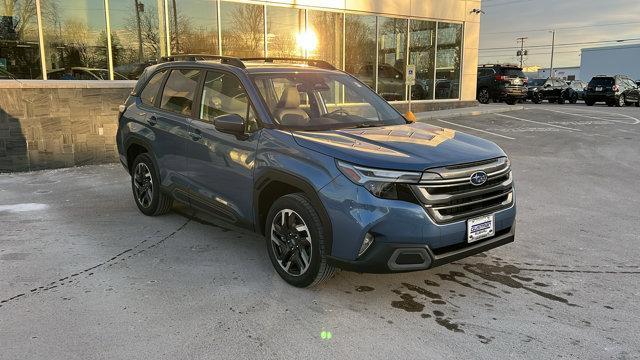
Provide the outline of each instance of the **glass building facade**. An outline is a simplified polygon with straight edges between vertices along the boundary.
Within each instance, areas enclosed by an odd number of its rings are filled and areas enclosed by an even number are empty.
[[[302,7],[218,0],[0,0],[0,79],[121,80],[136,80],[147,65],[158,63],[161,57],[179,54],[218,54],[242,57],[303,57],[324,60],[354,75],[390,101],[459,99],[462,61],[463,24],[417,18],[394,17],[340,10],[307,9]],[[407,64],[416,65],[416,81],[414,86],[406,86],[404,75]]]

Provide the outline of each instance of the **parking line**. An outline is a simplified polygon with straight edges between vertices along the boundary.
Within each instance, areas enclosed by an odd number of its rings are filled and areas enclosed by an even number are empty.
[[[438,121],[453,125],[460,127],[469,129],[485,133],[504,138],[511,140],[515,140],[515,138],[499,134],[484,130],[471,127],[451,122],[439,119],[435,119],[438,120]]]
[[[606,121],[615,122],[630,125],[635,125],[640,123],[639,119],[632,117],[628,115],[616,113],[611,113],[611,115],[617,115],[629,118],[635,121],[634,123],[630,123],[619,120],[615,120],[606,118],[602,118],[594,116],[588,116],[590,115],[572,113],[549,109],[541,108],[542,110],[569,115],[599,120]],[[601,112],[596,113],[601,113],[609,115],[609,114]],[[533,109],[532,107],[527,109]],[[591,112],[596,112],[595,110]]]
[[[559,128],[571,131],[576,131],[581,132],[581,130],[579,129],[571,128],[559,125],[551,124],[543,122],[539,122],[537,121],[520,118],[502,114],[496,113],[493,115],[504,117],[521,121],[529,122],[538,124],[543,125]]]

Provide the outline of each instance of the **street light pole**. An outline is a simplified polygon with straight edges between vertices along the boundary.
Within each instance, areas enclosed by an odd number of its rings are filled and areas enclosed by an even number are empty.
[[[551,56],[550,73],[550,77],[553,77],[554,75],[554,59],[555,41],[555,30],[552,30],[552,41]]]

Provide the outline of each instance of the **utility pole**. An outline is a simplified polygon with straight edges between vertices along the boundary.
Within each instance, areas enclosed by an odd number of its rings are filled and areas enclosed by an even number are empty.
[[[551,56],[550,73],[550,77],[554,77],[554,59],[555,41],[555,30],[553,30],[551,31],[552,35],[552,41]]]
[[[528,39],[528,37],[522,37],[515,39],[520,42],[520,50],[518,53],[518,54],[520,57],[520,66],[522,69],[523,65],[523,59],[526,54],[524,48],[524,41]]]

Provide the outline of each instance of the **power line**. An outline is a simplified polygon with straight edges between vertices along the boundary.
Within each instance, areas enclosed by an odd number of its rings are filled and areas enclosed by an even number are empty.
[[[640,22],[627,22],[623,23],[619,23],[599,24],[578,26],[568,27],[556,27],[555,30],[562,30],[583,29],[597,27],[619,26],[634,25],[640,24]],[[541,29],[530,29],[514,31],[506,31],[490,32],[482,33],[482,35],[503,34],[521,33],[538,32],[544,32],[552,30],[551,28]]]
[[[483,6],[483,8],[487,8],[499,6],[508,5],[525,2],[529,2],[532,0],[511,0],[513,1],[508,1],[500,3],[491,4]],[[487,2],[487,0],[484,1]]]
[[[640,38],[629,38],[627,39],[605,40],[585,42],[566,43],[560,44],[556,44],[555,47],[562,46],[568,46],[583,45],[615,42],[638,41]],[[503,47],[489,48],[479,49],[479,51],[496,50],[507,50],[516,49],[519,47]],[[551,47],[551,45],[533,45],[528,48],[542,48]]]

